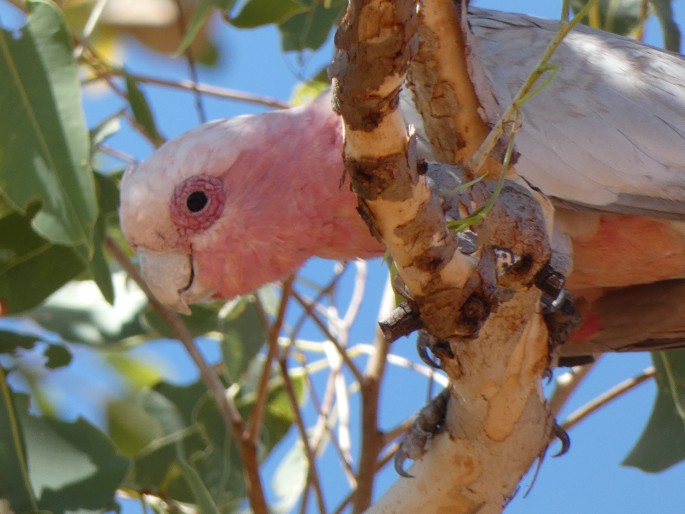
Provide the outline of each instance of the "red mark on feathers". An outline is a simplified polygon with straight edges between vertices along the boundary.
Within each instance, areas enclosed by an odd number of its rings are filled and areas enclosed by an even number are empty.
[[[596,233],[590,238],[573,239],[573,248],[574,270],[567,282],[567,287],[575,292],[586,288],[609,287],[622,287],[653,282],[678,276],[685,274],[685,237],[670,221],[642,217],[619,215],[602,215]]]

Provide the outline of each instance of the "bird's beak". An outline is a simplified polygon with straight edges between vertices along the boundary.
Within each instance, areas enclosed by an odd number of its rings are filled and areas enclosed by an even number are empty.
[[[178,252],[159,252],[138,246],[137,250],[140,260],[140,265],[143,277],[145,281],[157,299],[165,305],[183,314],[191,314],[188,303],[205,299],[211,296],[213,292],[205,288],[197,278],[194,272],[192,255]]]

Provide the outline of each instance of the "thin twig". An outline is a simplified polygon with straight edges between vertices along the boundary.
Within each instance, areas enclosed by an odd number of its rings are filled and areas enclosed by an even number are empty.
[[[505,132],[507,127],[514,121],[518,119],[520,107],[538,91],[545,86],[546,82],[536,88],[535,87],[539,79],[546,73],[555,69],[549,66],[549,61],[565,37],[581,19],[597,4],[598,0],[589,0],[587,4],[576,14],[570,22],[563,21],[553,40],[546,49],[535,68],[515,95],[512,101],[466,166],[468,170],[475,172],[479,170],[487,157]]]
[[[383,447],[383,436],[378,427],[380,388],[386,365],[390,344],[378,327],[377,329],[374,343],[375,351],[370,356],[364,376],[364,380],[360,383],[362,388],[362,421],[360,459],[357,475],[357,489],[354,499],[354,513],[360,513],[366,509],[371,503],[376,475],[376,460]],[[394,304],[394,295],[391,284],[388,278],[381,303],[379,319],[384,319],[391,310]]]
[[[203,97],[197,89],[198,77],[197,69],[191,46],[189,44],[185,49],[184,53],[188,66],[192,84],[193,84],[192,91],[196,109],[200,123],[206,123],[207,119],[207,116],[203,101]],[[181,34],[185,34],[186,30],[186,23],[185,14],[183,10],[183,2],[180,0],[175,0],[175,2],[179,12],[178,21],[179,30]]]
[[[104,144],[100,144],[97,148],[99,152],[110,156],[128,164],[133,164],[137,162],[137,159],[131,155],[117,149]]]
[[[364,296],[367,274],[367,265],[365,261],[359,260],[354,262],[357,272],[355,276],[353,292],[346,312],[342,321],[346,331],[348,332],[353,322],[357,316]]]
[[[192,335],[179,315],[169,309],[159,302],[149,288],[136,268],[127,257],[125,253],[112,238],[106,237],[104,243],[105,248],[134,282],[140,287],[147,297],[151,306],[163,319],[181,342],[196,366],[202,379],[212,395],[230,431],[237,443],[244,469],[245,483],[250,504],[254,512],[260,514],[267,514],[268,510],[259,473],[256,446],[243,437],[244,424],[236,406],[230,397],[226,395],[225,389],[218,376],[206,362],[195,345]]]
[[[298,430],[299,434],[309,466],[308,474],[308,478],[314,490],[319,512],[325,513],[326,511],[321,485],[316,465],[315,453],[310,445],[307,433],[294,390],[288,371],[287,359],[279,359],[279,365],[283,380],[284,388],[291,404],[295,418],[295,424]]]
[[[360,371],[347,354],[344,348],[341,347],[337,340],[333,336],[330,331],[317,315],[312,305],[305,300],[298,292],[293,290],[293,296],[323,333],[337,349],[341,357],[358,382],[362,382],[364,378]]]
[[[587,375],[594,367],[597,361],[586,365],[573,368],[573,370],[563,374],[556,379],[556,386],[552,394],[548,403],[551,414],[556,418],[572,394],[576,390]]]
[[[97,1],[91,12],[87,21],[83,29],[82,36],[82,40],[88,41],[100,19],[106,5],[109,0],[97,0]]]
[[[254,406],[245,437],[254,444],[257,444],[261,431],[263,418],[266,406],[268,395],[268,385],[271,374],[272,364],[278,352],[278,337],[285,318],[285,314],[291,293],[293,277],[291,276],[283,282],[281,299],[277,316],[273,324],[268,324],[268,317],[264,311],[260,301],[257,300],[256,305],[269,328],[268,335],[268,349],[263,368],[257,388],[256,402]]]
[[[290,107],[288,103],[272,98],[254,95],[244,92],[226,88],[222,88],[202,83],[194,83],[189,80],[170,80],[148,76],[136,73],[127,73],[122,69],[112,67],[106,73],[115,76],[122,76],[127,75],[137,82],[176,89],[200,93],[219,98],[244,102],[279,109],[286,109]],[[98,78],[104,78],[105,73],[99,71]]]
[[[652,366],[643,371],[640,375],[626,380],[618,384],[579,409],[570,414],[561,427],[565,430],[569,430],[578,423],[603,406],[616,399],[622,395],[655,376],[655,370]]]
[[[21,0],[9,0],[10,3],[19,10],[25,13],[29,12],[28,11],[28,8],[27,3]]]

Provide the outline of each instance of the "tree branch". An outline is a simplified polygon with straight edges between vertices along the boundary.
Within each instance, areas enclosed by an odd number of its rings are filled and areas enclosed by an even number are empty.
[[[570,414],[561,426],[564,430],[568,430],[591,414],[612,401],[646,381],[655,377],[655,368],[649,367],[639,375],[626,380],[618,384],[579,409]]]
[[[167,308],[159,302],[142,278],[138,271],[123,251],[112,238],[107,237],[104,242],[104,246],[117,262],[136,283],[146,295],[151,306],[169,326],[183,345],[197,367],[202,379],[212,395],[232,435],[237,443],[244,469],[245,483],[250,505],[254,512],[260,514],[267,514],[268,510],[259,473],[259,467],[256,446],[244,437],[244,423],[236,407],[231,398],[227,396],[226,391],[218,376],[206,362],[195,345],[192,335],[183,322],[179,315]]]
[[[534,197],[513,187],[479,230],[480,251],[471,256],[459,253],[455,234],[447,229],[441,199],[432,193],[424,177],[417,172],[412,139],[397,108],[399,91],[415,44],[417,5],[410,1],[363,0],[351,3],[336,36],[337,56],[331,69],[337,108],[342,115],[345,129],[345,166],[359,200],[359,210],[376,235],[384,241],[429,333],[450,342],[454,357],[444,362],[453,385],[446,423],[448,435],[436,437],[425,457],[414,466],[411,484],[401,479],[369,512],[403,512],[448,510],[452,512],[498,512],[515,490],[521,476],[548,444],[552,422],[546,410],[539,379],[549,361],[546,328],[538,310],[540,292],[530,286],[532,277],[549,256],[545,216]],[[499,279],[510,289],[511,300],[499,304],[494,253],[489,246],[492,236],[506,248],[519,250],[531,261],[527,269]],[[354,506],[357,513],[369,504],[370,496],[361,479]],[[479,148],[482,139],[471,134],[449,134],[455,137],[476,137],[470,148]],[[364,434],[377,427],[369,420],[363,418]],[[376,460],[376,449],[370,442],[361,455],[372,454]],[[488,198],[487,189],[479,188],[472,194]],[[469,80],[466,68],[455,72]],[[366,468],[376,468],[375,460]],[[416,491],[431,491],[430,496]]]

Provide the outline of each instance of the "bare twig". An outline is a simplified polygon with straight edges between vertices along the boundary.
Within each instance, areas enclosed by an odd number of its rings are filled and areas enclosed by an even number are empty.
[[[283,282],[281,299],[277,316],[273,324],[269,324],[268,317],[264,311],[259,300],[256,303],[266,325],[269,326],[268,337],[268,349],[259,383],[257,389],[256,402],[254,406],[245,437],[253,444],[257,444],[260,435],[264,413],[268,395],[268,384],[271,374],[272,369],[272,364],[278,352],[278,337],[285,318],[285,314],[292,289],[292,285],[293,277],[291,276]]]
[[[356,379],[361,383],[364,378],[359,370],[349,357],[346,352],[341,346],[325,324],[321,320],[314,310],[313,306],[302,297],[297,291],[293,291],[293,296],[323,333],[337,349],[341,357]]]
[[[117,262],[136,283],[146,295],[152,307],[163,319],[181,342],[197,367],[202,379],[212,395],[227,425],[238,445],[244,470],[246,488],[251,508],[258,514],[267,514],[268,510],[259,473],[259,469],[256,446],[243,436],[244,424],[235,404],[227,395],[225,389],[218,376],[206,362],[195,345],[192,335],[185,325],[180,316],[160,303],[144,281],[137,269],[128,258],[125,253],[112,238],[106,237],[104,244],[105,248]]]
[[[100,19],[106,5],[109,0],[97,0],[97,1],[91,12],[87,21],[83,29],[82,36],[82,40],[88,41]]]
[[[137,73],[127,73],[122,69],[110,67],[106,73],[101,71],[97,74],[98,78],[104,78],[106,74],[117,76],[122,76],[127,75],[137,82],[193,92],[197,92],[222,99],[239,101],[279,109],[285,109],[291,106],[287,103],[271,98],[259,96],[240,91],[199,83],[195,83],[189,80],[171,80],[148,76]]]
[[[371,503],[376,473],[376,461],[384,445],[384,437],[378,426],[380,388],[386,365],[390,344],[384,336],[381,330],[377,327],[374,344],[375,350],[370,356],[361,386],[362,390],[362,421],[360,457],[357,475],[357,490],[354,497],[354,512],[361,513]],[[385,289],[379,313],[379,319],[384,319],[394,306],[394,295],[390,281],[388,280]]]
[[[295,424],[298,430],[299,434],[309,466],[308,475],[308,479],[311,483],[314,490],[319,512],[325,513],[326,511],[321,485],[316,465],[315,452],[310,444],[306,429],[299,409],[299,405],[288,372],[287,361],[286,357],[278,360],[286,393],[290,401],[295,418]]]
[[[573,393],[579,386],[587,375],[593,368],[597,361],[587,365],[574,368],[572,371],[565,373],[557,378],[557,384],[551,397],[548,403],[550,411],[554,417],[557,417],[565,404]]]
[[[192,84],[192,89],[196,110],[200,123],[205,123],[207,119],[206,111],[204,105],[202,96],[197,88],[198,76],[196,64],[191,47],[193,45],[188,45],[185,50],[184,53],[188,66]],[[185,14],[183,9],[184,3],[180,0],[174,0],[178,9],[179,15],[177,20],[179,28],[180,34],[185,34],[186,30],[186,23]]]
[[[561,426],[565,430],[569,430],[578,423],[600,408],[646,381],[654,377],[656,371],[652,366],[643,371],[640,375],[626,380],[618,384],[579,409],[570,414]]]
[[[21,0],[9,0],[10,3],[15,7],[21,11],[25,13],[28,12],[28,8],[27,3]]]
[[[110,156],[128,164],[132,164],[138,161],[137,159],[131,155],[117,149],[103,144],[101,144],[97,147],[99,152],[106,154]]]

